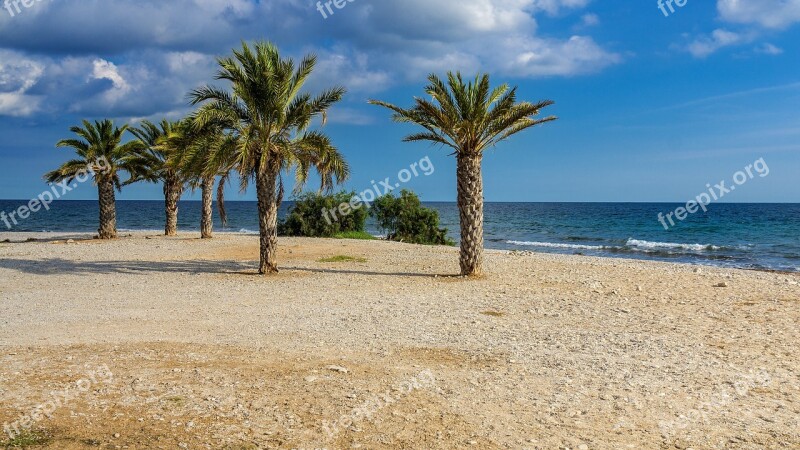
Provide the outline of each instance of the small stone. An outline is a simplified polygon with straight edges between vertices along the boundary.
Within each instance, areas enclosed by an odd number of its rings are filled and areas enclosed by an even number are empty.
[[[577,450],[589,450],[589,449],[588,445],[584,444],[580,444],[577,448],[579,449]]]
[[[75,244],[75,241],[73,239],[69,239],[65,242],[68,244]]]
[[[350,371],[347,368],[339,366],[333,365],[330,366],[328,366],[327,369],[333,371],[346,374],[347,373]]]
[[[115,438],[119,438],[120,436],[120,434],[118,433],[116,433],[112,436]]]
[[[308,376],[304,378],[304,382],[305,381],[309,383],[313,382],[317,380],[317,377],[315,376]]]
[[[717,284],[713,287],[721,288],[724,288],[729,287],[729,284],[726,282],[722,282]]]

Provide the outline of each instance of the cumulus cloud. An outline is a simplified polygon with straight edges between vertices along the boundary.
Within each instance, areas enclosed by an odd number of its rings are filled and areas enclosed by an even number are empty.
[[[552,15],[554,15],[565,9],[576,9],[585,7],[589,2],[591,0],[533,0],[532,5],[534,10],[542,10],[547,12]]]
[[[724,29],[718,29],[708,36],[699,36],[685,48],[695,57],[704,58],[722,48],[751,43],[771,31],[786,29],[800,21],[800,0],[717,0],[717,8],[719,19],[733,26],[739,27],[740,31],[732,31]],[[781,54],[783,50],[769,43],[765,43],[755,48],[754,54],[776,55]]]
[[[570,76],[595,72],[621,61],[621,55],[607,49],[587,35],[540,36],[537,20],[547,20],[548,15],[579,14],[590,0],[406,0],[402,2],[356,2],[325,20],[317,13],[315,0],[258,1],[249,0],[117,0],[110,2],[43,2],[12,19],[0,14],[0,47],[12,51],[18,60],[28,61],[28,66],[1,65],[0,75],[18,81],[0,84],[0,114],[29,115],[40,112],[70,111],[77,114],[101,114],[116,117],[149,117],[154,114],[177,114],[187,109],[186,92],[200,84],[211,82],[215,68],[215,55],[227,54],[243,40],[271,39],[288,54],[318,53],[318,72],[311,82],[312,89],[343,83],[352,93],[371,94],[403,83],[422,82],[426,73],[457,69],[467,72],[484,70],[501,75],[525,77]],[[590,15],[582,19],[585,24],[597,23]]]
[[[717,8],[722,19],[729,22],[744,24],[756,24],[765,28],[776,29],[784,29],[800,21],[800,0],[727,0],[718,0]]]
[[[687,50],[694,56],[698,58],[704,58],[724,47],[735,45],[745,41],[745,37],[737,33],[722,29],[718,29],[713,31],[710,35],[699,37],[688,45]]]
[[[0,115],[19,116],[27,116],[38,110],[43,97],[29,92],[42,76],[44,69],[43,65],[33,60],[28,59],[9,51],[0,51]]]
[[[606,52],[591,39],[579,36],[573,36],[565,41],[522,38],[518,40],[512,40],[505,50],[520,48],[525,50],[516,55],[507,66],[509,72],[522,76],[551,76],[560,75],[567,76],[594,72],[621,61],[621,57],[617,54]],[[507,53],[505,55],[499,54],[500,58],[513,56]]]
[[[764,54],[769,55],[778,55],[783,54],[784,50],[770,43],[766,43],[756,48],[756,53]]]

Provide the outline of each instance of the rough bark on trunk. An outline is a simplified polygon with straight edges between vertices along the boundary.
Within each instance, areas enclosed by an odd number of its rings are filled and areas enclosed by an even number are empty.
[[[113,180],[98,180],[99,214],[99,225],[98,234],[100,239],[113,239],[117,238],[116,221],[115,194]]]
[[[165,236],[177,236],[178,207],[178,203],[182,194],[182,185],[176,177],[169,177],[164,181],[165,211],[166,218],[165,227]]]
[[[277,219],[278,213],[276,188],[278,172],[268,169],[263,171],[256,176],[260,232],[260,257],[259,274],[270,274],[278,272],[277,265]]]
[[[214,178],[204,178],[201,185],[202,193],[202,204],[201,227],[201,239],[212,239],[213,219],[213,211],[212,206],[214,183]]]
[[[460,247],[460,263],[462,276],[478,276],[483,274],[483,263],[484,241],[483,224],[484,216],[483,212],[484,204],[482,172],[481,168],[482,156],[478,155],[458,155],[457,173],[458,193],[458,205],[460,216],[461,242]]]

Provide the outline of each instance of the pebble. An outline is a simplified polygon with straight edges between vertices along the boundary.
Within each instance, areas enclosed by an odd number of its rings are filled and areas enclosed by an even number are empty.
[[[341,366],[331,365],[327,367],[328,370],[335,371],[335,372],[347,374],[350,371],[346,368]]]

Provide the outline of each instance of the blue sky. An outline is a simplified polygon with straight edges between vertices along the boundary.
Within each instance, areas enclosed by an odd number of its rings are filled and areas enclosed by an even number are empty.
[[[655,1],[541,0],[355,0],[325,20],[311,0],[256,1],[248,0],[112,0],[108,1],[46,0],[27,8],[0,11],[0,199],[28,199],[48,188],[40,176],[71,156],[68,150],[53,147],[81,119],[113,118],[120,123],[180,117],[188,112],[186,92],[213,79],[215,56],[225,55],[242,40],[268,39],[277,43],[286,54],[318,53],[320,63],[309,90],[342,83],[349,91],[345,101],[334,109],[326,129],[351,163],[353,175],[345,187],[361,191],[429,155],[437,170],[432,176],[415,178],[406,185],[430,201],[455,199],[455,160],[440,148],[399,142],[412,129],[389,122],[387,111],[365,104],[372,97],[408,106],[422,91],[427,73],[489,71],[494,82],[518,85],[522,100],[552,99],[557,103],[547,111],[561,119],[523,134],[488,152],[484,167],[487,201],[685,201],[762,157],[770,167],[770,176],[755,179],[725,199],[734,202],[800,202],[800,25],[800,0],[690,0],[666,17]],[[121,199],[160,199],[160,186],[136,185],[124,189]],[[70,193],[70,199],[95,199],[97,193],[88,184]],[[244,193],[239,199],[254,199],[254,193]]]

